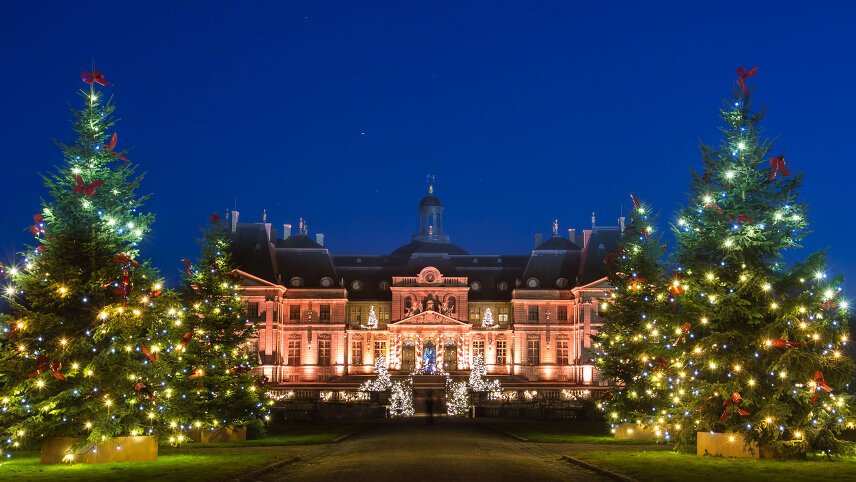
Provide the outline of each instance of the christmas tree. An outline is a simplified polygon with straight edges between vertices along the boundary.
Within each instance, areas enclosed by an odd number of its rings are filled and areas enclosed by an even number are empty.
[[[607,395],[602,406],[612,424],[624,422],[639,423],[649,426],[659,434],[663,434],[662,425],[666,422],[673,395],[679,388],[685,374],[674,368],[679,366],[684,343],[690,335],[690,326],[678,324],[673,313],[675,298],[683,291],[679,283],[670,283],[665,277],[662,265],[664,250],[659,238],[655,236],[649,208],[631,194],[633,208],[618,251],[609,253],[605,258],[609,282],[614,288],[611,295],[611,302],[604,304],[601,315],[604,319],[603,330],[593,338],[597,355],[596,363],[602,375],[616,381],[616,389]]]
[[[677,241],[676,261],[685,293],[679,297],[680,315],[692,325],[692,339],[688,341],[686,372],[691,375],[675,407],[673,421],[683,444],[694,446],[695,431],[713,431],[739,435],[775,456],[792,456],[814,451],[837,452],[840,448],[838,433],[852,423],[851,397],[846,394],[855,363],[843,353],[848,340],[847,307],[842,291],[842,279],[827,277],[824,253],[813,254],[799,264],[784,263],[783,253],[798,246],[807,231],[807,207],[797,196],[802,176],[791,172],[784,155],[774,153],[772,143],[761,138],[760,114],[753,110],[747,81],[757,71],[738,69],[738,89],[722,111],[724,140],[718,148],[703,147],[704,171],[694,176],[689,203],[681,212],[674,230]]]
[[[232,249],[226,227],[216,214],[211,216],[211,224],[205,233],[201,245],[201,256],[196,266],[185,260],[185,282],[183,298],[191,313],[182,327],[183,335],[173,358],[177,368],[174,384],[181,395],[174,404],[182,418],[178,421],[183,425],[201,429],[229,426],[248,426],[251,435],[259,436],[263,431],[263,419],[268,414],[257,383],[251,372],[254,365],[253,353],[248,340],[255,334],[255,326],[247,320],[232,259]]]
[[[374,306],[371,306],[366,327],[366,328],[371,329],[376,329],[378,325],[378,321],[377,316],[374,309]]]
[[[494,327],[494,322],[492,313],[489,307],[485,310],[482,321],[482,327],[488,329]]]
[[[479,392],[497,392],[501,391],[501,386],[499,380],[495,379],[489,381],[484,378],[487,373],[482,354],[478,354],[473,357],[473,362],[470,373],[468,383],[469,387],[474,391]]]
[[[467,382],[463,380],[452,380],[452,378],[447,376],[445,386],[446,390],[446,410],[448,415],[453,416],[465,416],[469,413],[470,407],[470,399]]]
[[[165,293],[151,265],[137,260],[139,243],[144,240],[154,217],[140,209],[145,198],[135,194],[142,176],[135,176],[135,168],[117,147],[118,137],[113,130],[113,106],[97,86],[109,86],[102,73],[95,70],[81,75],[88,88],[81,90],[84,108],[73,111],[76,142],[62,146],[64,163],[44,179],[49,195],[29,227],[36,244],[7,269],[7,293],[14,321],[4,331],[0,349],[0,426],[5,435],[1,439],[13,447],[31,445],[46,436],[78,436],[81,445],[90,442],[99,443],[112,436],[160,433],[166,409],[163,402],[173,395],[169,382],[169,367],[160,357],[171,349],[172,326],[181,320],[182,310],[173,293]]]
[[[412,377],[405,380],[399,380],[392,382],[390,400],[390,417],[409,417],[414,415],[412,384]]]
[[[392,383],[388,370],[385,357],[381,356],[375,360],[375,372],[377,375],[374,379],[365,381],[360,388],[361,391],[379,391],[390,390]]]

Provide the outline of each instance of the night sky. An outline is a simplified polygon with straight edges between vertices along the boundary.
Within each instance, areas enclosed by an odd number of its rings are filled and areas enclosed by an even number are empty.
[[[758,65],[754,101],[767,107],[766,133],[777,140],[775,153],[784,152],[791,168],[806,173],[802,197],[809,203],[813,231],[798,256],[829,247],[831,271],[856,280],[856,260],[849,245],[856,235],[852,220],[856,110],[856,41],[851,33],[854,7],[813,7],[731,2],[715,7],[689,1],[652,7],[646,2],[454,2],[114,2],[0,2],[0,57],[3,63],[0,155],[6,201],[0,209],[0,260],[7,261],[30,239],[26,231],[45,191],[38,175],[63,161],[52,140],[72,140],[69,106],[79,107],[80,72],[94,61],[114,85],[120,147],[132,147],[129,157],[147,173],[142,192],[153,194],[148,206],[158,218],[142,252],[175,281],[182,257],[198,255],[196,240],[210,213],[238,207],[242,221],[260,221],[264,207],[275,227],[307,218],[311,233],[325,232],[327,245],[334,254],[383,254],[409,241],[417,226],[416,206],[426,190],[426,174],[437,175],[436,191],[446,208],[445,226],[453,241],[474,254],[526,254],[537,231],[549,235],[553,218],[558,218],[562,232],[589,227],[592,210],[599,224],[614,224],[631,191],[655,207],[663,231],[686,199],[691,169],[699,166],[698,142],[719,143],[719,109],[733,87],[736,67]]]

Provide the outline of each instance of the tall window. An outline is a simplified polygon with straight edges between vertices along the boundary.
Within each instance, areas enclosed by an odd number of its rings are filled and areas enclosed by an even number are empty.
[[[377,307],[377,312],[376,312],[379,322],[390,322],[390,307],[387,305],[382,305]]]
[[[290,365],[296,366],[301,364],[300,356],[301,356],[301,339],[288,339],[287,360],[287,364]]]
[[[319,321],[330,321],[331,317],[331,308],[329,304],[321,304],[319,308]]]
[[[484,340],[473,340],[472,343],[472,353],[474,357],[479,355],[484,356]]]
[[[350,306],[350,321],[358,323],[362,323],[362,306]]]
[[[258,302],[248,302],[247,307],[247,316],[250,321],[257,321],[261,320],[260,305]]]
[[[569,365],[569,340],[557,340],[556,342],[557,364],[561,366],[565,366]]]
[[[318,338],[318,366],[330,366],[331,358],[331,340],[328,338]]]
[[[469,318],[471,322],[480,322],[481,320],[481,311],[479,307],[477,306],[471,306],[473,305],[469,306]]]
[[[506,306],[501,306],[499,307],[498,308],[498,314],[497,319],[499,323],[507,323],[509,320],[509,308]]]
[[[387,355],[386,350],[386,341],[374,341],[374,359],[376,360],[380,357],[386,358]]]
[[[568,319],[568,307],[566,306],[558,306],[557,309],[557,321],[567,321]]]
[[[529,306],[528,309],[528,315],[527,320],[530,321],[539,321],[539,307],[537,306]]]
[[[496,343],[496,365],[502,365],[507,364],[506,345],[506,341],[502,340],[498,340]]]
[[[301,316],[301,309],[300,305],[290,305],[289,310],[289,319],[291,320],[295,320],[299,321]]]
[[[540,340],[536,339],[527,340],[527,356],[529,365],[540,365]]]
[[[352,342],[352,352],[351,365],[358,366],[363,365],[363,361],[362,340],[356,340]]]

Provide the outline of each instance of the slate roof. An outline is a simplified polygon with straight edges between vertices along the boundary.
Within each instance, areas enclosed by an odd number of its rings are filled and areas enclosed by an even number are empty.
[[[434,266],[447,277],[467,277],[470,283],[478,282],[478,289],[470,289],[469,299],[473,301],[494,300],[510,300],[512,290],[519,288],[531,289],[524,283],[531,278],[539,279],[538,289],[571,288],[589,283],[605,276],[604,254],[618,249],[622,236],[617,227],[596,227],[583,248],[564,237],[555,236],[541,244],[527,255],[472,255],[454,244],[414,241],[397,249],[390,254],[361,256],[351,255],[334,256],[325,248],[304,234],[295,235],[283,240],[275,240],[276,232],[263,223],[250,224],[238,224],[233,238],[235,245],[235,259],[240,268],[256,276],[288,287],[291,279],[297,277],[302,278],[304,287],[321,288],[321,280],[326,277],[333,280],[331,288],[346,288],[350,301],[391,300],[390,286],[393,276],[414,276],[427,266]],[[558,286],[559,279],[567,280],[567,286]],[[359,288],[352,283],[359,280]],[[385,280],[386,288],[380,288]]]

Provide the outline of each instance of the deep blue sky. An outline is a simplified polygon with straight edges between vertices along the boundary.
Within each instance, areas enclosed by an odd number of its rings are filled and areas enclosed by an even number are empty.
[[[307,217],[312,232],[323,232],[333,253],[385,253],[408,241],[416,226],[416,205],[424,192],[426,173],[437,174],[437,192],[446,207],[446,228],[456,243],[473,253],[523,253],[531,249],[534,232],[548,233],[555,216],[563,229],[588,227],[592,210],[601,224],[612,224],[631,190],[660,210],[663,229],[686,198],[690,167],[699,166],[698,141],[717,143],[721,99],[730,94],[737,66],[758,64],[754,100],[768,107],[766,128],[794,169],[807,174],[802,196],[810,205],[813,228],[805,252],[830,247],[832,270],[856,280],[856,262],[849,244],[856,233],[852,223],[853,135],[856,124],[856,41],[851,33],[854,8],[728,2],[716,7],[690,1],[652,7],[649,2],[101,2],[0,2],[0,57],[3,63],[0,150],[6,202],[0,207],[0,257],[5,261],[29,239],[25,232],[44,192],[37,174],[62,161],[52,139],[71,140],[68,106],[78,106],[79,73],[94,59],[108,79],[118,107],[120,147],[133,146],[130,156],[147,174],[142,191],[154,194],[148,206],[158,217],[144,253],[173,278],[183,257],[197,255],[195,240],[209,213],[237,206],[244,221],[259,221],[264,207],[275,226]]]

